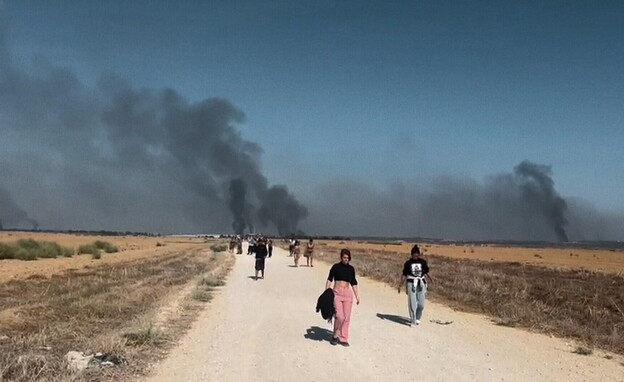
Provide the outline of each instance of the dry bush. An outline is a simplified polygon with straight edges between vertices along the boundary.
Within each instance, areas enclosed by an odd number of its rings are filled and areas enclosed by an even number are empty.
[[[215,252],[224,252],[228,249],[228,245],[226,244],[222,244],[219,243],[211,245],[211,250]]]
[[[145,328],[141,328],[138,330],[128,331],[123,334],[123,338],[127,340],[127,345],[134,346],[156,345],[156,346],[160,345],[164,343],[168,340],[164,332],[150,325]]]
[[[98,247],[97,247],[93,244],[85,244],[78,247],[78,254],[90,254],[94,256],[100,253],[100,251]]]
[[[192,297],[195,300],[202,302],[209,302],[212,300],[213,296],[210,289],[206,288],[198,288],[193,292]]]
[[[435,282],[430,287],[430,297],[459,310],[488,314],[500,325],[524,327],[537,331],[575,339],[589,345],[624,354],[624,276],[579,270],[560,270],[522,264],[459,259],[434,255],[426,255]],[[352,264],[357,268],[359,275],[371,277],[396,287],[404,261],[408,259],[407,255],[384,251],[355,252]],[[318,257],[331,262],[338,262],[338,254],[330,253]]]
[[[95,247],[107,253],[115,253],[119,251],[118,247],[108,242],[99,240],[96,240],[93,244]]]
[[[589,355],[593,354],[593,349],[587,347],[581,346],[577,346],[573,353],[581,355]]]
[[[91,254],[94,259],[101,259],[101,251],[104,251],[106,253],[114,253],[119,251],[119,248],[111,243],[99,240],[97,240],[90,244],[84,244],[78,247],[78,254]]]
[[[0,381],[120,380],[122,375],[136,373],[157,355],[162,353],[161,349],[172,344],[168,333],[164,333],[161,328],[155,329],[148,324],[136,325],[137,321],[142,323],[144,317],[152,315],[166,296],[179,292],[190,282],[196,282],[197,278],[224,262],[216,256],[207,256],[199,248],[183,253],[172,253],[153,259],[113,265],[107,265],[68,271],[62,274],[54,275],[49,279],[37,277],[0,284],[0,315],[10,313],[12,320],[0,320],[0,333],[7,336],[0,342]],[[101,351],[121,355],[129,361],[129,365],[123,368],[112,368],[74,374],[66,370],[63,357],[70,350],[89,352]],[[189,326],[196,314],[183,319],[178,322],[172,339],[181,333]]]

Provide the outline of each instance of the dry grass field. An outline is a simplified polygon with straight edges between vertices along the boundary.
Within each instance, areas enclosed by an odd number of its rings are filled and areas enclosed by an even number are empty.
[[[516,262],[555,269],[583,270],[612,273],[624,273],[624,251],[620,250],[573,248],[543,248],[509,247],[490,245],[455,245],[433,244],[423,243],[421,247],[425,254],[435,254],[458,259],[480,260],[487,262]],[[409,256],[410,250],[414,243],[403,242],[399,244],[364,241],[349,241],[345,242],[326,240],[318,243],[336,251],[345,246],[359,252],[381,252],[385,251]]]
[[[181,250],[196,247],[205,243],[203,238],[187,238],[168,236],[163,237],[139,236],[101,236],[21,232],[0,232],[0,243],[10,243],[22,239],[32,239],[40,241],[48,241],[57,243],[62,246],[77,249],[79,246],[92,243],[97,240],[106,241],[118,247],[120,251],[116,253],[107,254],[98,260],[94,259],[89,255],[77,255],[70,258],[63,257],[30,261],[14,260],[10,259],[0,260],[0,282],[10,280],[25,278],[35,275],[48,276],[67,269],[77,269],[97,264],[110,264],[133,261],[140,259],[151,258],[169,253],[171,249]]]
[[[233,256],[221,250],[218,240],[193,239],[173,237],[103,237],[3,232],[0,236],[0,241],[8,243],[25,238],[53,241],[65,246],[76,247],[98,240],[104,240],[118,246],[120,251],[116,253],[103,253],[99,260],[90,255],[79,255],[31,261],[13,260],[0,260],[0,381],[72,381],[125,380],[142,372],[165,354],[190,326],[198,312],[211,298],[213,289],[221,285],[234,260]],[[79,373],[68,370],[63,356],[71,350],[92,354],[100,352],[121,356],[128,362],[122,367],[99,368]]]
[[[499,325],[519,327],[577,340],[590,352],[593,346],[624,354],[624,253],[620,251],[577,249],[481,247],[426,244],[421,245],[425,253],[423,257],[429,262],[435,282],[430,287],[430,298],[460,310],[488,314]],[[349,241],[319,241],[316,246],[319,259],[329,262],[337,262],[340,248],[349,248],[353,255],[353,263],[360,275],[371,277],[397,287],[402,264],[407,260],[413,243],[390,244]]]

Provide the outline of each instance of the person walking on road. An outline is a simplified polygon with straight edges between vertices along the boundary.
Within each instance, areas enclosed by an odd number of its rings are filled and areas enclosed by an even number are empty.
[[[258,274],[261,273],[261,279],[264,279],[265,267],[265,260],[268,254],[267,248],[264,239],[260,239],[256,245],[255,254],[255,280],[258,280]]]
[[[307,244],[306,249],[306,251],[304,255],[306,258],[306,263],[308,267],[313,267],[314,248],[315,244],[314,245],[314,240],[311,238]]]
[[[272,257],[273,247],[273,243],[272,239],[268,239],[268,256],[269,258]]]
[[[353,300],[354,295],[357,303],[359,305],[360,299],[355,269],[350,263],[351,259],[351,253],[347,248],[341,250],[340,255],[340,262],[334,264],[331,268],[326,282],[325,289],[329,289],[333,281],[335,314],[333,339],[329,342],[333,345],[339,344],[348,347],[350,322]]]
[[[256,239],[252,236],[251,238],[250,236],[248,243],[248,248],[247,255],[253,255],[255,251],[256,245]]]
[[[242,239],[241,237],[237,237],[236,242],[237,251],[236,253],[240,255],[241,254],[243,253],[242,248]]]
[[[289,257],[292,257],[294,253],[295,241],[295,239],[291,239],[289,243]]]
[[[301,256],[300,245],[299,241],[297,240],[294,241],[293,254],[294,262],[294,266],[297,267],[299,266],[299,261]]]
[[[427,279],[431,282],[434,282],[429,274],[429,268],[426,260],[420,257],[421,253],[418,245],[414,245],[411,250],[411,256],[409,260],[404,263],[402,274],[398,289],[399,294],[401,291],[401,287],[405,282],[406,291],[408,298],[408,307],[410,318],[410,326],[415,326],[420,324],[425,304],[425,300],[428,286]]]

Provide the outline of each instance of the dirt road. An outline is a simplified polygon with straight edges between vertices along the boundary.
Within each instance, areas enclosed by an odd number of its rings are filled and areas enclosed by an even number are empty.
[[[457,312],[437,304],[427,305],[421,326],[411,328],[405,324],[406,296],[377,282],[360,278],[362,303],[354,308],[350,341],[352,347],[331,346],[328,341],[331,337],[330,327],[314,310],[317,297],[323,290],[329,266],[319,262],[313,268],[291,267],[292,261],[283,250],[277,248],[273,258],[267,260],[267,279],[253,281],[253,260],[251,256],[240,255],[225,287],[198,319],[194,326],[168,359],[155,367],[150,382],[189,381],[317,381],[341,380],[362,381],[528,381],[624,381],[623,357],[605,358],[606,353],[598,352],[588,356],[571,353],[577,346],[567,341],[515,329],[496,326],[483,316]],[[453,322],[446,326],[435,322]]]

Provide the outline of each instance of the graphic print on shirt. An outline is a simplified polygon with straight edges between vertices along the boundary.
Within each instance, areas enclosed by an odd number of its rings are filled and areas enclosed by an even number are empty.
[[[411,265],[410,263],[411,274],[412,276],[417,277],[419,278],[423,276],[422,273],[422,264],[420,263],[412,263]]]

